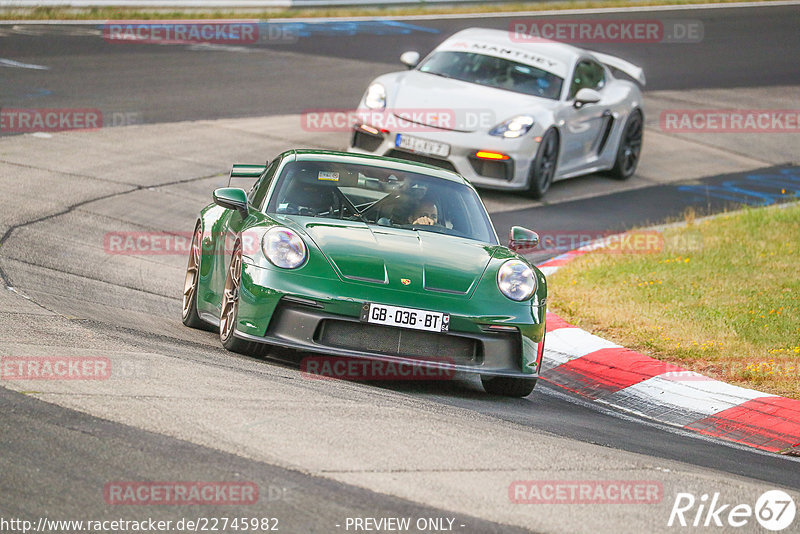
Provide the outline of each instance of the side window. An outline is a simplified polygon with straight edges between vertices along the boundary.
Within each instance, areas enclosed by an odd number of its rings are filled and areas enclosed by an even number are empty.
[[[256,208],[261,209],[264,198],[268,191],[271,182],[279,165],[280,160],[276,158],[267,168],[260,178],[256,182],[248,193],[248,198],[250,199],[250,203]]]
[[[605,83],[605,72],[603,66],[594,61],[588,60],[582,60],[576,65],[571,83],[568,100],[573,99],[579,90],[585,88],[601,90]]]

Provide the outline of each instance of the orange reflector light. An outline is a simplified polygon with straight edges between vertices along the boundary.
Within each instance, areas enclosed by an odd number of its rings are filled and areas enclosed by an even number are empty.
[[[498,160],[507,160],[511,158],[507,155],[500,153],[488,151],[478,151],[475,155],[476,157],[481,159]]]
[[[487,328],[492,331],[497,331],[512,332],[517,331],[517,327],[512,326],[500,325],[491,325]]]
[[[359,126],[361,127],[359,128],[366,132],[375,135],[379,135],[380,131],[377,129],[373,127],[363,124]]]
[[[542,137],[540,136],[538,136],[534,138],[534,141],[538,143],[542,141]]]

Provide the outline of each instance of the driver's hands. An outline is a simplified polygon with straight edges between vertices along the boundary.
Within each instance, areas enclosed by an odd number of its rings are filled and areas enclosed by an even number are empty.
[[[425,225],[433,225],[437,223],[431,218],[427,216],[421,216],[412,222],[412,224]]]

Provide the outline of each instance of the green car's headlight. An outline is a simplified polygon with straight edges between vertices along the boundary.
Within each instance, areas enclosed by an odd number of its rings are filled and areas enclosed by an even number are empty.
[[[508,260],[498,269],[497,282],[498,287],[503,294],[510,299],[517,301],[522,301],[530,298],[537,286],[536,278],[531,268],[526,264],[519,260]]]
[[[281,227],[273,227],[265,233],[262,239],[262,249],[265,255],[271,263],[278,267],[288,269],[296,268],[303,264],[307,255],[306,247],[302,239],[293,231],[287,228]]]

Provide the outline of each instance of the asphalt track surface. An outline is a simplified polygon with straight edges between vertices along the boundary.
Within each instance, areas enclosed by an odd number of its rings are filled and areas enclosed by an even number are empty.
[[[344,30],[332,28],[333,35],[314,34],[295,43],[263,46],[274,51],[186,50],[181,47],[108,44],[94,35],[74,36],[74,28],[45,29],[23,33],[7,32],[2,38],[2,56],[52,67],[49,71],[4,68],[0,82],[4,107],[101,107],[106,110],[138,112],[145,123],[299,112],[309,107],[352,107],[371,76],[393,69],[400,51],[412,48],[425,52],[448,34],[467,26],[507,27],[508,19],[419,21],[412,24],[426,29],[405,34],[380,28],[350,35]],[[234,479],[246,471],[248,480],[288,489],[297,498],[276,500],[269,509],[277,515],[295,518],[305,532],[329,531],[332,522],[352,515],[449,515],[445,512],[366,490],[280,468],[90,416],[0,389],[0,470],[4,482],[0,490],[0,512],[5,516],[42,515],[43,510],[66,516],[80,510],[91,516],[99,487],[106,481],[122,479]],[[639,419],[597,410],[541,382],[527,400],[487,399],[473,379],[444,384],[377,384],[373,387],[460,408],[563,437],[663,459],[671,459],[796,490],[800,489],[797,462],[688,435]],[[687,49],[685,45],[638,45],[624,48],[625,56],[646,68],[651,89],[721,88],[800,84],[795,55],[775,51],[800,49],[798,7],[658,13],[659,18],[700,19],[705,29],[703,46]],[[681,215],[687,196],[663,197],[663,191],[640,190],[528,210],[523,215],[552,223],[552,228],[619,230]],[[195,344],[133,324],[123,326],[114,318],[107,323],[91,319],[83,324],[89,330],[192,359],[220,353],[205,343]],[[460,516],[470,532],[514,532],[514,528]],[[500,231],[519,218],[520,213],[504,212],[492,216]],[[280,55],[284,50],[308,58],[308,66]],[[707,203],[710,213],[732,205],[730,200]],[[151,516],[173,517],[181,510],[165,509],[150,511]],[[597,45],[598,50],[622,53],[621,47]],[[729,177],[708,179],[712,185]]]
[[[50,67],[49,71],[18,69],[0,79],[3,107],[74,107],[99,108],[106,112],[137,112],[144,123],[295,113],[311,108],[354,108],[371,77],[400,68],[398,57],[405,50],[429,51],[445,37],[465,27],[478,26],[507,29],[513,18],[493,18],[410,21],[397,24],[376,23],[305,25],[290,28],[292,38],[239,47],[196,47],[192,51],[180,46],[104,42],[100,25],[87,27],[25,28],[23,34],[3,26],[1,57]],[[795,53],[800,47],[797,25],[800,6],[762,8],[698,10],[631,14],[608,14],[603,18],[620,19],[699,20],[703,26],[702,44],[674,43],[594,44],[586,47],[613,54],[618,53],[643,68],[648,76],[647,90],[747,87],[800,84]],[[566,19],[588,18],[571,15]]]

